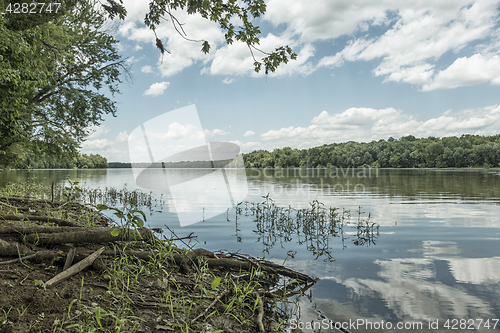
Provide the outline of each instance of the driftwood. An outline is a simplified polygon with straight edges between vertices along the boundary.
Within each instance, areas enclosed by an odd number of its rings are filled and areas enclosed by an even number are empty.
[[[121,241],[133,241],[135,240],[148,241],[155,237],[149,229],[145,228],[134,230],[120,229],[120,233],[116,236],[114,236],[110,233],[114,230],[110,228],[95,228],[87,229],[85,228],[80,231],[57,233],[50,233],[30,234],[26,236],[26,243],[45,245],[67,244],[65,243],[81,244],[85,243],[98,244]]]
[[[55,285],[61,282],[78,273],[85,268],[91,265],[99,256],[106,248],[102,247],[86,258],[60,273],[45,283],[46,287],[50,287]]]
[[[259,268],[263,271],[272,274],[280,275],[295,279],[302,281],[306,283],[312,283],[318,281],[312,278],[307,275],[292,270],[280,265],[274,264],[270,262],[265,262],[261,261],[257,264],[250,261],[243,261],[234,259],[224,258],[219,259],[207,259],[208,267],[223,267],[230,268],[236,270],[250,271],[253,268]]]
[[[76,250],[74,247],[71,247],[68,252],[63,270],[65,270],[69,268],[72,264],[75,256]]]
[[[58,251],[54,251],[46,250],[44,251],[39,251],[35,253],[19,258],[19,257],[15,259],[7,261],[0,261],[0,265],[2,265],[14,263],[18,262],[22,260],[32,260],[38,262],[48,262],[46,261],[52,262],[60,256],[62,255],[62,252]]]
[[[4,220],[19,221],[23,220],[36,221],[40,221],[45,222],[54,223],[60,226],[64,226],[79,227],[80,225],[76,223],[56,218],[44,216],[26,215],[0,215],[0,220]]]
[[[191,264],[195,264],[191,260],[198,257],[203,257],[214,258],[215,256],[212,252],[201,248],[184,253],[175,249],[172,249],[172,253],[168,254],[167,258],[180,267],[181,271],[186,274],[191,273]],[[124,254],[138,258],[143,260],[148,261],[152,259],[159,254],[158,252],[134,250],[127,249],[125,250],[106,250],[102,252],[102,256],[107,256],[116,257]],[[88,255],[91,251],[84,249],[78,248],[76,250],[77,254],[82,255]],[[99,270],[104,270],[105,266],[98,264],[94,265],[94,267]]]
[[[19,197],[14,196],[10,197],[0,197],[0,201],[11,202],[19,202],[24,204],[27,202],[38,202],[47,204],[53,206],[57,206],[66,205],[72,207],[85,207],[85,206],[76,202],[70,202],[52,201],[48,199],[41,199],[30,197]]]
[[[12,256],[17,256],[21,254],[31,254],[34,252],[25,246],[21,244],[4,241],[4,240],[0,239],[0,254],[3,256],[11,257]]]
[[[259,299],[258,302],[258,314],[256,318],[256,321],[258,325],[259,329],[260,332],[264,333],[265,331],[265,329],[262,321],[263,319],[264,311],[262,299]]]
[[[84,230],[80,226],[76,227],[70,227],[66,226],[58,227],[47,226],[32,224],[34,225],[20,225],[12,223],[13,224],[8,224],[0,225],[0,235],[17,234],[22,234],[45,233],[56,233],[76,231],[80,231]],[[94,228],[85,228],[85,230],[90,230]],[[100,229],[105,229],[101,227]]]

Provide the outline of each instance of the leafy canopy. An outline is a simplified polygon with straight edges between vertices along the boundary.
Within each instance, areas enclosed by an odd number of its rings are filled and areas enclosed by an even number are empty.
[[[116,114],[116,106],[112,98],[118,91],[118,84],[122,82],[122,73],[127,71],[126,59],[122,59],[116,49],[116,40],[106,28],[108,17],[107,13],[93,1],[66,1],[58,13],[26,14],[17,14],[5,12],[7,1],[0,1],[0,10],[6,14],[0,16],[0,164],[7,165],[18,158],[19,146],[24,146],[36,142],[37,148],[56,154],[67,153],[74,154],[86,135],[88,126],[99,125],[104,114]],[[103,88],[107,88],[111,95],[103,93]]]
[[[77,156],[77,150],[87,134],[88,126],[101,124],[104,114],[116,115],[116,105],[113,99],[123,78],[128,74],[127,62],[118,53],[116,47],[117,43],[107,22],[114,18],[125,19],[127,12],[121,0],[61,0],[62,4],[58,11],[41,11],[33,14],[12,12],[13,5],[42,3],[29,0],[24,2],[17,0],[0,0],[0,167],[16,164],[35,151],[51,154]],[[162,42],[156,35],[156,27],[164,20],[170,21],[177,32],[187,40],[201,43],[201,51],[208,54],[212,48],[207,40],[192,40],[187,37],[182,24],[174,15],[176,10],[182,10],[190,14],[198,14],[206,19],[217,23],[224,32],[227,45],[236,41],[245,43],[253,56],[255,71],[274,72],[279,65],[297,57],[289,46],[280,46],[270,53],[258,49],[260,29],[251,22],[266,12],[266,6],[263,0],[151,0],[144,21],[156,37],[156,44],[162,53],[167,52]],[[259,60],[254,55],[255,50],[265,56]],[[243,22],[241,26],[234,26],[233,21]]]
[[[260,72],[263,66],[266,75],[276,70],[280,64],[287,63],[290,59],[294,60],[298,57],[288,45],[277,47],[273,52],[268,53],[258,48],[260,29],[252,23],[253,19],[258,18],[266,12],[266,5],[264,0],[246,0],[242,1],[234,0],[155,0],[149,2],[149,12],[145,15],[144,24],[155,33],[157,46],[162,54],[170,52],[164,48],[162,41],[156,35],[155,29],[163,21],[170,21],[177,32],[184,38],[190,41],[202,43],[201,52],[206,54],[210,52],[211,46],[207,40],[193,40],[188,38],[183,28],[183,24],[174,15],[174,10],[182,10],[190,14],[199,14],[205,19],[218,23],[219,27],[225,32],[225,40],[227,44],[231,44],[235,41],[244,42],[248,47],[254,60],[254,68],[256,72]],[[107,0],[108,4],[102,4],[111,18],[117,17],[124,19],[127,13],[122,1]],[[233,18],[237,18],[243,23],[239,27],[231,23]],[[257,51],[265,55],[261,60],[257,60],[253,51]]]

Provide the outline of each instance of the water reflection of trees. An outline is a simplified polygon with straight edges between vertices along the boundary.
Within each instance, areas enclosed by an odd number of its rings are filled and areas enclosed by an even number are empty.
[[[263,244],[265,253],[269,253],[272,248],[279,244],[285,250],[286,244],[295,239],[299,245],[303,246],[314,255],[316,259],[322,258],[326,261],[334,261],[332,243],[333,238],[339,238],[342,244],[342,249],[346,248],[350,239],[355,246],[368,246],[375,245],[379,235],[379,226],[372,219],[370,215],[364,218],[360,206],[357,212],[357,221],[352,221],[350,211],[331,207],[325,207],[323,203],[316,200],[310,203],[310,207],[301,209],[295,209],[290,206],[286,207],[279,207],[267,194],[262,203],[246,202],[239,203],[236,208],[236,233],[237,241],[241,241],[238,219],[242,216],[252,217],[255,224],[254,232],[259,236],[257,240]],[[288,254],[293,257],[296,252],[289,250]]]

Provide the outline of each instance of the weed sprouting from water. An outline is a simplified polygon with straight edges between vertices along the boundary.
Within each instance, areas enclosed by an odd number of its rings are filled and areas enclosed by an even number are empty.
[[[356,223],[352,224],[350,211],[333,207],[327,207],[321,202],[317,200],[312,201],[307,208],[295,209],[290,206],[286,207],[278,206],[268,193],[260,203],[248,202],[241,202],[235,207],[236,235],[241,242],[238,232],[238,215],[252,216],[256,227],[253,231],[258,235],[258,239],[263,245],[263,252],[269,254],[270,250],[278,243],[284,249],[286,244],[296,238],[299,245],[303,245],[315,255],[315,259],[322,258],[326,261],[334,261],[331,241],[334,238],[340,238],[343,250],[347,247],[346,240],[351,238],[355,246],[367,245],[365,246],[375,245],[379,235],[379,225],[372,221],[371,213],[364,219],[360,206]],[[343,231],[347,225],[351,230]]]

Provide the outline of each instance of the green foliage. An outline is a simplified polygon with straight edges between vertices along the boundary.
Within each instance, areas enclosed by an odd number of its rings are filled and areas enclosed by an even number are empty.
[[[370,166],[387,168],[456,167],[500,167],[500,135],[484,136],[466,134],[459,137],[445,137],[441,139],[433,137],[425,138],[416,138],[410,135],[397,140],[391,137],[387,140],[372,141],[367,143],[361,143],[353,142],[326,144],[322,146],[300,150],[287,147],[270,152],[263,150],[254,151],[248,154],[244,154],[245,167],[334,167]]]
[[[205,40],[193,40],[188,38],[182,24],[174,15],[174,10],[184,10],[189,14],[199,14],[204,18],[211,21],[216,22],[225,33],[225,40],[228,45],[236,41],[244,43],[248,46],[250,52],[254,59],[254,70],[259,73],[264,65],[265,71],[265,75],[275,71],[281,63],[286,63],[291,59],[296,59],[297,56],[288,45],[277,47],[273,52],[268,53],[257,48],[260,42],[259,35],[261,32],[259,28],[252,23],[252,20],[258,18],[266,12],[266,5],[264,0],[249,0],[241,1],[231,0],[227,1],[213,0],[198,1],[186,0],[155,0],[149,2],[149,12],[145,15],[144,24],[154,32],[159,24],[164,20],[171,21],[175,30],[183,37],[187,40],[194,42],[198,42],[202,44],[201,52],[205,53],[209,53],[211,48],[210,43]],[[161,41],[156,36],[156,42],[157,46],[163,54],[165,50]],[[257,61],[253,51],[258,51],[266,56]],[[240,21],[241,25],[237,27],[233,25],[234,20]],[[112,16],[117,14],[109,14]]]
[[[20,147],[30,151],[44,152],[49,155],[64,155],[75,157],[77,149],[86,135],[88,126],[101,123],[103,114],[115,114],[116,108],[115,103],[102,91],[105,87],[113,95],[118,92],[118,85],[121,81],[121,72],[127,70],[125,60],[120,57],[116,50],[117,42],[105,26],[107,15],[94,1],[66,1],[57,13],[37,15],[5,13],[7,1],[0,0],[0,21],[0,164],[6,165],[23,158],[22,152],[18,152]]]
[[[0,159],[0,167],[20,169],[71,169],[76,168],[83,169],[104,168],[108,168],[108,163],[106,158],[98,154],[91,154],[89,155],[76,152],[62,156],[42,150],[32,149],[31,147],[37,146],[33,143],[27,143],[23,145],[17,142],[8,149],[14,151],[13,158]]]
[[[105,210],[109,210],[114,211],[114,215],[118,217],[122,223],[122,227],[126,229],[135,228],[142,228],[146,220],[146,216],[144,212],[136,208],[137,206],[135,201],[131,201],[126,204],[124,209],[122,210],[102,204],[97,205],[97,210],[101,211]],[[114,229],[111,234],[114,236],[118,236],[120,232],[120,229]],[[125,222],[123,225],[123,221]]]
[[[81,193],[82,193],[82,189],[78,186],[79,182],[77,181],[72,182],[69,178],[68,181],[70,185],[64,187],[63,196],[65,199],[65,201],[69,201],[70,202],[75,201],[79,198]]]

